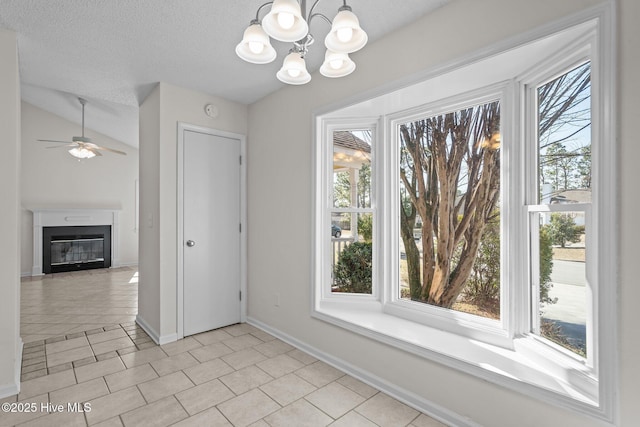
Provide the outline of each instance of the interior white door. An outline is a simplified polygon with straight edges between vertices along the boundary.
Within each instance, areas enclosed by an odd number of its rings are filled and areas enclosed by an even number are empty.
[[[183,234],[184,238],[183,263],[183,331],[186,336],[240,322],[240,217],[240,141],[236,139],[185,130],[183,149]]]

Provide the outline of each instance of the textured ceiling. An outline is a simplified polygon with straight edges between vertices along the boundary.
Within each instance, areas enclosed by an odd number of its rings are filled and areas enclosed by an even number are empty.
[[[244,30],[264,0],[0,0],[0,27],[17,32],[23,100],[74,122],[80,123],[80,106],[76,98],[80,96],[88,100],[86,108],[86,126],[135,147],[138,139],[138,107],[156,83],[160,81],[249,104],[284,86],[274,77],[291,44],[272,41],[279,57],[272,63],[265,65],[248,64],[237,57],[234,50]],[[371,42],[444,4],[450,0],[348,0]],[[328,29],[328,24],[319,19],[312,22],[311,31],[320,41],[312,46],[306,61],[310,72],[318,70],[325,52],[321,42]],[[322,0],[315,10],[332,18],[343,1]]]

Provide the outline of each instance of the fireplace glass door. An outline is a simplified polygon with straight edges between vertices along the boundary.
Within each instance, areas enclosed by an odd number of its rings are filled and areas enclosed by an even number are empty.
[[[104,261],[104,237],[97,237],[95,238],[67,239],[61,240],[53,240],[51,243],[51,266],[72,264],[98,262]]]
[[[43,274],[101,268],[109,268],[111,264],[111,226],[63,226],[61,227],[43,227]]]

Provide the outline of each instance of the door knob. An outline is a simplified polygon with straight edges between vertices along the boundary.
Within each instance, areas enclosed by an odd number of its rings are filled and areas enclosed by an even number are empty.
[[[188,247],[192,247],[195,246],[195,241],[191,240],[187,240],[186,243],[186,244]]]

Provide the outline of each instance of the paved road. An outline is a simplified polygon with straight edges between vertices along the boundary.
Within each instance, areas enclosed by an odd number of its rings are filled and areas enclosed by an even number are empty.
[[[543,306],[542,310],[544,318],[555,321],[562,329],[564,333],[574,344],[584,346],[586,338],[586,286],[585,263],[555,260],[551,277],[553,286],[548,293],[551,298],[558,298],[557,303]]]
[[[552,286],[549,293],[551,298],[558,298],[557,303],[544,306],[543,309],[544,317],[555,320],[572,323],[585,324],[586,315],[585,270],[585,264],[581,262],[559,261],[554,261],[553,271],[551,277]]]
[[[585,286],[586,282],[585,271],[585,262],[566,261],[556,260],[553,263],[553,270],[551,276],[551,282],[560,283],[570,285]]]

